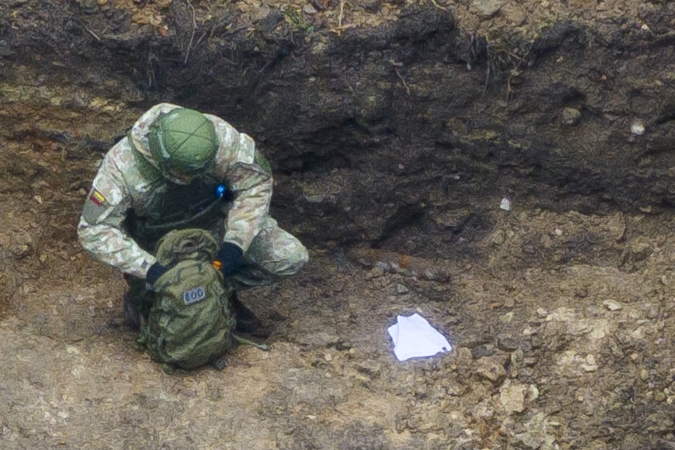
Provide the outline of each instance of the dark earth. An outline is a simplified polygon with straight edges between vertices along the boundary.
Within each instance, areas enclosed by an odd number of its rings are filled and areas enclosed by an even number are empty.
[[[0,449],[504,449],[675,449],[675,19],[675,2],[662,1],[356,0],[268,1],[175,0],[3,0],[0,13]],[[244,292],[241,297],[271,328],[271,353],[239,346],[224,368],[169,374],[137,349],[121,305],[125,285],[119,273],[93,260],[78,244],[75,229],[89,185],[104,154],[147,108],[163,100],[219,115],[255,139],[272,164],[276,177],[272,215],[309,247],[311,261],[301,273],[273,286]],[[420,312],[454,344],[452,353],[397,363],[386,330],[396,316]]]

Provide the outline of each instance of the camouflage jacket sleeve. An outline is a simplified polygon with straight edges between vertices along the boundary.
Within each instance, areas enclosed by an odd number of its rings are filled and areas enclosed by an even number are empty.
[[[257,150],[253,139],[246,134],[237,132],[233,127],[226,122],[214,116],[209,116],[214,122],[221,145],[216,158],[218,173],[235,195],[235,199],[228,213],[224,241],[233,243],[246,251],[253,240],[261,230],[261,226],[269,213],[269,207],[272,194],[273,180],[270,166],[261,153]]]
[[[129,192],[122,176],[123,170],[119,156],[128,146],[125,138],[107,154],[92,184],[92,188],[85,203],[78,227],[78,235],[81,245],[98,260],[117,268],[123,272],[144,279],[148,269],[155,261],[155,257],[140,248],[134,240],[127,235],[122,225],[131,202]]]

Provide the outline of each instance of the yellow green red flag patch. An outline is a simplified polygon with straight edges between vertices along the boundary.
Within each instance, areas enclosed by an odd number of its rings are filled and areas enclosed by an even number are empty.
[[[105,197],[99,192],[96,190],[94,190],[90,197],[90,200],[99,206],[102,206],[106,201]]]
[[[83,210],[82,218],[91,225],[97,223],[99,218],[105,213],[109,206],[107,199],[99,191],[94,189],[89,196],[88,199],[85,203]]]

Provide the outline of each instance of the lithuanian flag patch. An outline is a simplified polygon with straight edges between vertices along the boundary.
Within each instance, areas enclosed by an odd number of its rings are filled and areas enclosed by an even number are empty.
[[[98,206],[103,206],[107,202],[105,198],[99,191],[95,190],[91,194],[89,199],[93,202]]]
[[[90,224],[96,224],[101,216],[106,212],[109,207],[109,204],[107,200],[99,191],[94,189],[89,196],[84,206],[82,216],[84,220]]]

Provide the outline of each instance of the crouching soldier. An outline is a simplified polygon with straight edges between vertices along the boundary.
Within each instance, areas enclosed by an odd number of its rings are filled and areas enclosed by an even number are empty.
[[[209,230],[221,244],[217,256],[224,277],[234,283],[235,293],[230,300],[235,314],[237,332],[254,332],[260,325],[258,318],[237,299],[236,289],[269,284],[279,277],[295,274],[308,260],[307,250],[295,237],[278,227],[276,221],[268,215],[273,183],[270,166],[248,135],[238,132],[221,118],[163,102],[155,106],[140,117],[128,134],[107,153],[95,178],[84,206],[78,227],[78,234],[81,245],[100,261],[115,267],[123,273],[130,288],[124,298],[125,310],[134,326],[138,326],[141,315],[147,317],[153,301],[152,285],[169,269],[157,262],[154,254],[157,242],[170,231],[178,229],[199,228]]]

